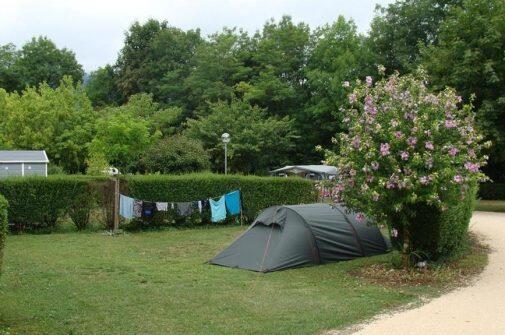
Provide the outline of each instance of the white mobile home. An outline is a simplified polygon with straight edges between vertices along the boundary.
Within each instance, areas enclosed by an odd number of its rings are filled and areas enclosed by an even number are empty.
[[[47,176],[47,165],[49,161],[45,151],[19,150],[0,150],[0,178],[12,176]]]

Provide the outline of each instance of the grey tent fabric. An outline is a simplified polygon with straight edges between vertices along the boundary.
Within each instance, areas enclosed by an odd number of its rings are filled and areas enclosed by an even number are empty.
[[[209,263],[224,266],[262,272],[268,272],[292,268],[346,260],[385,253],[390,249],[389,244],[377,227],[370,226],[365,222],[359,222],[353,217],[356,216],[341,205],[333,206],[326,204],[310,204],[308,205],[278,206],[270,207],[261,212],[249,228],[227,248],[209,261]]]

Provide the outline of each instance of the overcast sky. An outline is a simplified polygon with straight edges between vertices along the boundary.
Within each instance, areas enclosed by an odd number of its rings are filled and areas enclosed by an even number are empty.
[[[278,19],[284,14],[291,15],[296,22],[303,21],[307,23],[313,28],[333,21],[340,15],[354,19],[360,32],[367,32],[374,13],[375,5],[379,3],[383,5],[393,2],[392,0],[182,0],[124,0],[120,1],[102,0],[85,0],[81,1],[69,0],[10,0],[2,2],[0,14],[0,44],[13,43],[19,47],[34,36],[45,35],[55,42],[59,48],[66,47],[74,51],[78,60],[88,72],[106,64],[115,62],[118,52],[122,46],[125,32],[131,23],[137,20],[143,22],[149,18],[167,20],[169,24],[184,29],[200,28],[205,35],[218,31],[224,26],[245,28],[248,32],[253,32],[262,27],[263,23],[270,18]]]

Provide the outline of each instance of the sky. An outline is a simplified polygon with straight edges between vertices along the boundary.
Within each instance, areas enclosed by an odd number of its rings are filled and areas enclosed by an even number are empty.
[[[269,18],[279,19],[284,15],[290,15],[296,23],[302,21],[314,28],[334,21],[341,15],[354,20],[360,32],[366,33],[373,17],[376,4],[386,5],[393,0],[178,0],[124,0],[120,1],[104,0],[47,0],[43,1],[33,0],[0,0],[2,10],[0,12],[0,44],[13,43],[19,47],[35,36],[43,35],[55,42],[58,48],[65,47],[75,52],[78,62],[83,65],[85,71],[89,72],[108,63],[114,63],[123,44],[124,34],[134,21],[144,22],[150,18],[167,21],[171,25],[185,30],[199,28],[205,36],[218,31],[225,27],[240,27],[252,33],[261,28]]]

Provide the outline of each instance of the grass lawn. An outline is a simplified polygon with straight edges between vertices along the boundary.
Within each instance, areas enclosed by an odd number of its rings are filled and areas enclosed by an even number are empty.
[[[388,255],[353,261],[265,274],[203,264],[234,239],[245,227],[225,227],[211,229],[175,230],[135,233],[113,237],[95,233],[78,233],[8,236],[6,243],[3,274],[0,278],[0,334],[254,334],[316,334],[325,329],[338,328],[363,320],[385,309],[416,300],[420,294],[436,294],[436,289],[428,287],[412,287],[390,288],[366,282],[347,273],[352,270],[373,263],[388,261]]]
[[[500,212],[505,212],[505,200],[478,200],[476,203],[475,210],[479,211]]]

